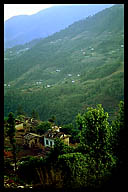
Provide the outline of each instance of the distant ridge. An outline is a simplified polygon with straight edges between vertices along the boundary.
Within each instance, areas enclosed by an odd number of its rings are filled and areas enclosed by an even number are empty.
[[[18,44],[23,44],[30,41],[34,39],[47,37],[48,36],[62,29],[66,28],[66,27],[74,22],[93,14],[97,13],[105,8],[112,6],[113,5],[106,4],[98,5],[87,5],[87,6],[83,4],[84,5],[74,6],[57,6],[49,8],[48,8],[37,13],[32,15],[23,15],[15,16],[6,21],[5,20],[4,33],[5,48],[13,47],[14,46]]]

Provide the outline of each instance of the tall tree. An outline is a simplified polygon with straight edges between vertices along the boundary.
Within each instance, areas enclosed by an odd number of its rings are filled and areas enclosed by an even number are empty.
[[[108,113],[104,111],[101,104],[100,104],[95,108],[91,108],[93,107],[88,108],[88,111],[84,114],[83,114],[81,118],[79,116],[80,123],[82,123],[82,127],[80,143],[79,150],[81,152],[84,154],[88,154],[90,157],[90,158],[94,160],[95,164],[95,168],[93,168],[94,173],[98,181],[107,174],[110,174],[112,169],[116,164],[116,159],[113,154],[112,152],[111,139],[111,135],[112,127],[109,125],[108,120]]]
[[[98,107],[96,108],[89,107],[87,112],[80,116],[80,113],[79,116],[77,123],[81,125],[79,126],[82,127],[81,136],[81,144],[84,144],[89,150],[89,151],[93,152],[94,155],[100,155],[100,153],[104,153],[105,150],[109,149],[110,143],[110,138],[111,126],[109,126],[108,117],[108,113],[106,112],[104,112],[104,110],[101,105],[100,104],[96,106]]]
[[[14,158],[15,169],[16,171],[16,144],[15,135],[16,131],[15,126],[15,120],[14,115],[11,111],[8,116],[7,125],[7,135],[9,136],[10,142],[12,146],[13,160]]]

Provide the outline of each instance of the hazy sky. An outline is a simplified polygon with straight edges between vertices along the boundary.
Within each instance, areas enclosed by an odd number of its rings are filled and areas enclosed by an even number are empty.
[[[67,5],[65,4],[4,4],[4,21],[10,18],[11,17],[18,15],[29,15],[34,14],[44,9],[54,6],[63,5]],[[72,4],[67,4],[70,5]]]
[[[58,4],[4,4],[4,21],[10,18],[11,17],[18,15],[29,15],[39,12],[39,11],[53,6],[60,5]]]

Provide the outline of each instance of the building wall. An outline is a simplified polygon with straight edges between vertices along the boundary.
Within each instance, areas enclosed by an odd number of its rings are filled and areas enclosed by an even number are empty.
[[[30,148],[34,147],[32,146],[35,145],[35,140],[33,139],[32,138],[29,142],[29,148]]]
[[[18,130],[23,129],[23,123],[17,125],[15,125],[15,128]]]
[[[55,140],[51,139],[44,137],[44,146],[47,146],[51,147],[51,143],[52,141],[52,146],[54,146],[54,141]],[[62,139],[62,140],[65,144],[69,145],[69,137],[67,138]]]
[[[44,137],[44,146],[48,146],[51,147],[54,146],[54,141],[55,140]],[[52,146],[51,145],[52,142]],[[48,142],[48,143],[47,144],[47,142]]]
[[[41,143],[39,143],[39,138],[31,138],[30,140],[25,138],[24,139],[24,143],[26,146],[27,144],[29,148],[31,148],[36,145],[40,147],[41,145]]]
[[[69,137],[64,139],[63,138],[63,142],[68,145],[69,145]]]
[[[39,138],[34,138],[30,140],[29,143],[29,148],[31,148],[36,145],[37,146],[40,148],[42,148],[42,144],[40,143]]]

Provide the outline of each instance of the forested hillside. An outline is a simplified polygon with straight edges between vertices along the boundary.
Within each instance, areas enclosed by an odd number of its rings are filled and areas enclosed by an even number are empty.
[[[110,113],[113,120],[116,111],[116,107],[121,99],[122,101],[124,96],[123,90],[124,92],[124,9],[123,5],[116,5],[100,12],[95,15],[74,23],[67,28],[44,39],[38,40],[34,43],[27,44],[11,48],[5,51],[4,66],[5,90],[5,98],[4,105],[5,117],[11,111],[16,113],[18,106],[22,106],[23,110],[29,115],[34,108],[39,114],[41,120],[48,120],[52,115],[56,115],[56,120],[58,124],[64,124],[72,122],[74,118],[78,113],[86,110],[88,106],[94,106],[99,103],[103,104],[104,109]]]

